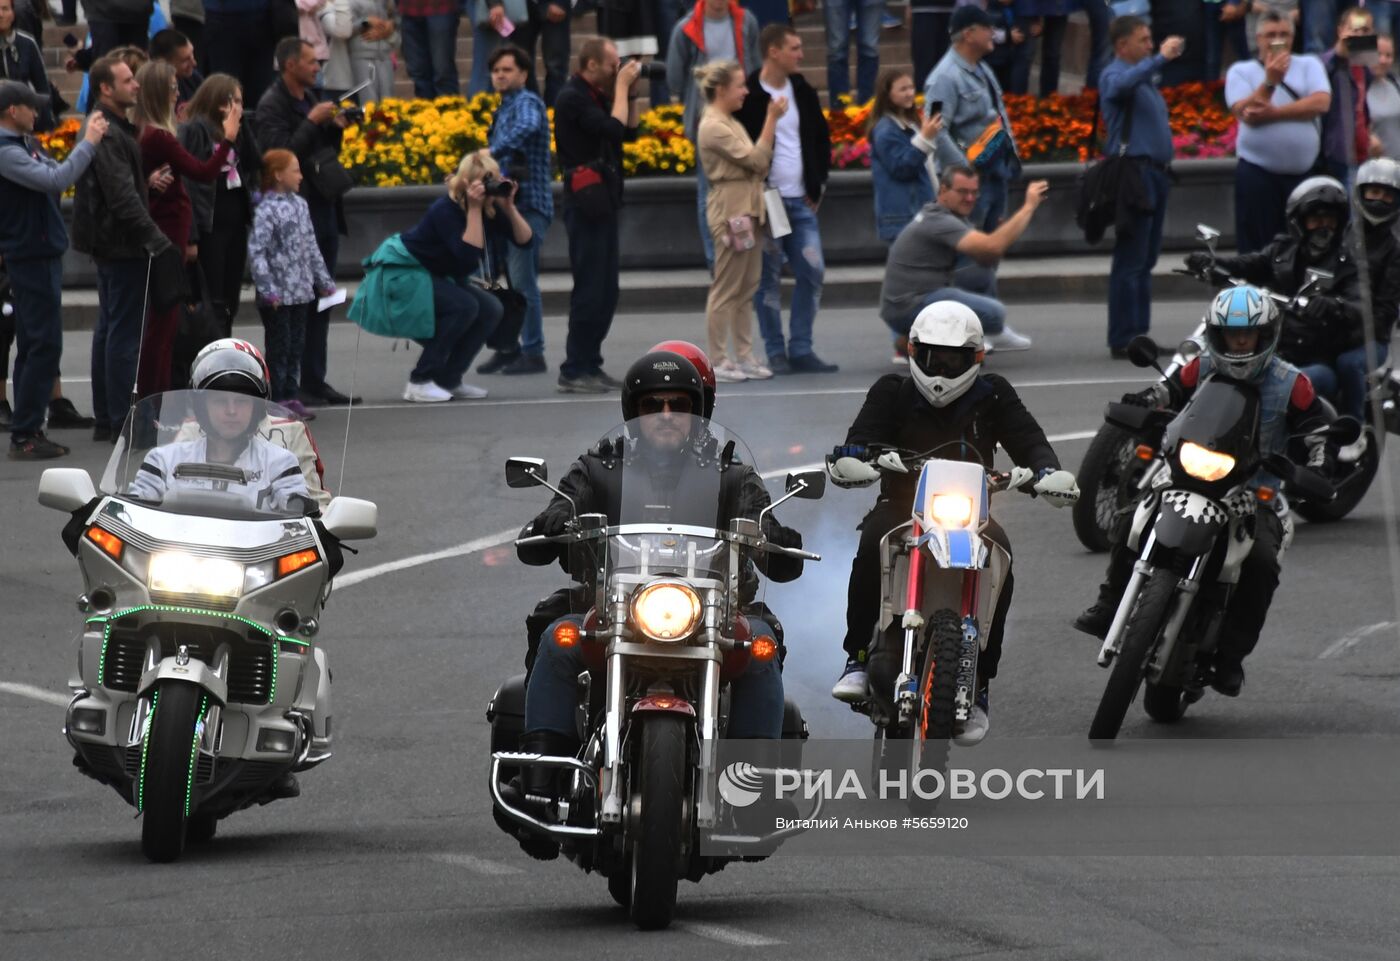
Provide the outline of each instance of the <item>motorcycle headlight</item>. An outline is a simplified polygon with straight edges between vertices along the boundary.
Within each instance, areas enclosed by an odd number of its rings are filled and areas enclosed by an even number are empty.
[[[932,517],[943,527],[961,528],[967,526],[972,517],[973,503],[971,498],[961,494],[938,494],[933,497],[931,507]]]
[[[226,559],[201,557],[180,552],[154,553],[149,563],[148,586],[152,592],[225,598],[236,598],[242,595],[245,581],[243,565]]]
[[[701,604],[699,596],[692,588],[682,583],[663,581],[643,586],[633,597],[631,607],[634,623],[644,635],[654,641],[665,642],[680,640],[691,633],[701,617]]]
[[[1185,442],[1180,449],[1178,455],[1182,467],[1190,476],[1206,482],[1218,481],[1228,476],[1235,467],[1236,459],[1230,455],[1214,451],[1191,442]]]

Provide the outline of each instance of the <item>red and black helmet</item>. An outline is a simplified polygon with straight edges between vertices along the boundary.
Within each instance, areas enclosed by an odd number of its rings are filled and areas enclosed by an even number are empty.
[[[691,342],[680,340],[667,340],[652,346],[651,352],[664,351],[678,354],[689,360],[695,367],[700,376],[704,392],[704,406],[702,412],[704,419],[712,419],[716,398],[716,379],[713,365],[703,349]]]
[[[624,419],[629,421],[639,416],[639,400],[646,395],[666,391],[682,391],[690,395],[691,411],[700,412],[705,402],[705,395],[701,377],[694,364],[687,358],[679,353],[668,351],[650,351],[634,363],[626,373],[621,391],[621,400]]]

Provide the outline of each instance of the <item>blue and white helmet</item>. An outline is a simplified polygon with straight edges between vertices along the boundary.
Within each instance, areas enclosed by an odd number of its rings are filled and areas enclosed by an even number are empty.
[[[1247,381],[1258,378],[1276,352],[1282,326],[1274,303],[1267,291],[1251,285],[1241,285],[1222,290],[1213,301],[1206,319],[1206,346],[1214,365],[1222,374],[1233,379]],[[1255,329],[1260,333],[1254,347],[1248,352],[1232,351],[1226,339],[1226,333]]]

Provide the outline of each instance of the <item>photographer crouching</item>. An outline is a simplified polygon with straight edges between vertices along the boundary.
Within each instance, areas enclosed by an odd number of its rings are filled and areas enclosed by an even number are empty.
[[[424,348],[403,392],[403,400],[420,403],[486,398],[487,390],[462,382],[467,369],[502,319],[504,306],[497,296],[477,283],[474,274],[489,282],[497,265],[503,263],[507,243],[523,248],[531,242],[533,230],[515,206],[516,182],[503,178],[496,160],[484,148],[464,156],[455,174],[447,178],[448,195],[435,201],[417,225],[386,240],[365,263],[366,275],[349,313],[350,319],[371,332],[413,339]],[[409,277],[409,284],[390,283],[402,276]]]

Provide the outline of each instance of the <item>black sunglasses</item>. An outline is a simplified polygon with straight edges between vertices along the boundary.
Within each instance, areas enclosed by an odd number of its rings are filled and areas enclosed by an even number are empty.
[[[688,397],[662,397],[650,395],[639,398],[638,405],[639,412],[644,415],[652,415],[662,413],[665,409],[675,414],[688,414],[692,412],[693,408],[692,400]]]

